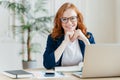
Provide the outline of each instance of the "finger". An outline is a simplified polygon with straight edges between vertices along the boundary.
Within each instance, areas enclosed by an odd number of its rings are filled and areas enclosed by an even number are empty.
[[[65,34],[69,35],[69,36],[71,39],[74,33],[74,31],[72,32],[68,32]]]
[[[67,32],[65,35],[65,41],[69,42],[70,40],[69,34]]]
[[[77,39],[77,35],[75,33],[71,39],[72,42]]]

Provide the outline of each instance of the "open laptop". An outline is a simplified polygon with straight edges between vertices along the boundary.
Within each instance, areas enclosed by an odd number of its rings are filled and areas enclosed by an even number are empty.
[[[91,78],[95,77],[93,78],[98,77],[107,77],[120,76],[120,44],[92,44],[94,45],[90,45],[86,46],[84,60],[82,72],[76,72],[72,74],[82,78]]]

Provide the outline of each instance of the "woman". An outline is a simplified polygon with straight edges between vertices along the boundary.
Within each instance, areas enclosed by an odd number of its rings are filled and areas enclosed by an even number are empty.
[[[82,15],[76,7],[71,3],[64,3],[59,9],[55,17],[54,22],[54,27],[52,33],[48,36],[46,49],[43,56],[43,63],[45,68],[50,69],[54,68],[56,66],[70,66],[77,65],[81,62],[83,61],[84,55],[85,45],[93,44],[95,43],[94,38],[92,34],[93,33],[88,32],[84,24],[83,23],[83,17]]]

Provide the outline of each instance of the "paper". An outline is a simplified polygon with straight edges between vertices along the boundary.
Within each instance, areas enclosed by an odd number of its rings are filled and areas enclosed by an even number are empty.
[[[82,67],[83,66],[69,66],[61,67],[63,66],[59,67],[55,67],[55,71],[60,71],[64,72],[65,70],[65,72],[70,71],[81,71]]]

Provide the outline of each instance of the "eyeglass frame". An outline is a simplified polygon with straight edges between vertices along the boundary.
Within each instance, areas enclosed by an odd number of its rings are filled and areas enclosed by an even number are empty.
[[[67,17],[69,18],[65,17],[60,18],[61,22],[64,23],[68,23],[69,19],[72,23],[73,22],[77,21],[78,16],[77,18],[77,16],[70,16],[72,17]],[[73,17],[77,19],[74,21],[72,21],[72,19]],[[63,18],[65,19],[66,18],[66,22],[63,21]]]

